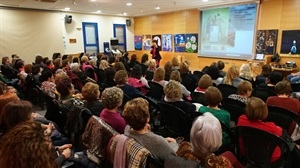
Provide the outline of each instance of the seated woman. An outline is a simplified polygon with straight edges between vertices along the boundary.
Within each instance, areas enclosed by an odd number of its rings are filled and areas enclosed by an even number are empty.
[[[85,104],[84,102],[84,107],[88,108],[93,115],[98,116],[99,116],[101,111],[105,108],[103,104],[99,99],[100,95],[99,85],[96,84],[91,82],[87,82],[83,87],[81,92],[84,100],[86,100]]]
[[[165,74],[165,70],[161,67],[160,67],[158,68],[154,71],[154,73],[152,81],[157,83],[163,86],[163,87],[169,82],[164,80]]]
[[[139,143],[143,146],[150,151],[153,156],[163,161],[171,154],[175,154],[175,152],[178,148],[178,144],[177,144],[175,139],[171,138],[164,138],[151,132],[149,122],[150,121],[149,106],[148,102],[144,99],[140,98],[136,98],[129,101],[125,104],[124,110],[122,114],[127,124],[128,124],[125,129],[125,135],[133,138]]]
[[[249,102],[249,97],[251,96],[252,90],[252,84],[248,81],[242,81],[238,84],[237,89],[237,94],[232,94],[227,97],[229,98],[240,101],[241,102],[247,104],[248,100]]]
[[[239,72],[240,78],[247,80],[251,82],[253,82],[253,75],[251,71],[251,68],[249,64],[242,64],[241,68],[240,66],[240,70]]]
[[[262,66],[262,70],[260,74],[256,76],[255,82],[256,86],[260,85],[261,84],[265,84],[267,79],[270,75],[272,71],[272,67],[268,64],[266,64]]]
[[[135,88],[139,88],[143,93],[146,93],[145,87],[149,88],[148,83],[148,82],[142,75],[142,69],[140,65],[139,64],[135,64],[137,65],[134,65],[130,73],[130,77],[129,77],[127,82],[131,85],[135,87]]]
[[[14,101],[19,100],[19,97],[15,94],[8,93],[6,94],[0,95],[0,115],[2,114],[4,106],[10,102]]]
[[[218,105],[221,103],[222,99],[222,95],[218,88],[211,86],[206,90],[205,95],[205,99],[208,104],[208,106],[201,106],[198,111],[202,113],[210,112],[212,114],[218,119],[222,122],[229,128],[230,128],[230,122],[231,118],[229,112],[228,112],[225,110],[219,108]],[[230,140],[229,136],[227,133],[223,132],[223,136],[222,143],[224,145],[229,144]]]
[[[18,167],[19,168],[39,167],[48,168],[54,168],[58,166],[51,157],[51,141],[49,140],[49,136],[42,126],[38,123],[34,122],[26,122],[16,126],[3,136],[1,140],[0,149],[0,163],[1,167],[10,168]]]
[[[172,63],[169,61],[167,61],[164,66],[165,74],[165,80],[169,81],[170,76],[172,71]]]
[[[124,129],[126,125],[125,121],[118,112],[118,108],[122,105],[123,96],[123,92],[120,88],[116,87],[109,87],[111,88],[107,88],[102,92],[101,99],[105,108],[104,108],[100,114],[100,118],[102,119],[118,132],[121,134],[125,133],[124,132]]]
[[[239,68],[235,65],[231,66],[228,70],[228,71],[226,75],[223,79],[222,83],[225,84],[231,85],[237,87],[238,83],[242,81],[242,80],[239,76]]]
[[[183,95],[184,96],[188,99],[190,99],[190,93],[191,95],[190,91],[187,90],[185,86],[181,84],[182,79],[181,79],[179,71],[172,71],[170,76],[170,80],[173,80],[179,82],[180,84]]]
[[[171,80],[164,88],[165,98],[164,96],[164,101],[174,106],[179,108],[189,115],[190,112],[194,112],[196,110],[196,106],[193,104],[183,100],[182,97],[182,92],[181,87],[179,82]]]
[[[54,78],[52,72],[49,70],[44,70],[42,71],[41,80],[42,78],[41,90],[45,93],[52,98],[56,98],[56,94],[55,93],[56,86],[54,82]]]
[[[228,151],[224,153],[219,156],[214,156],[214,152],[218,150],[222,144],[222,129],[219,120],[210,113],[206,113],[197,118],[194,122],[190,132],[191,142],[182,142],[179,147],[178,151],[175,153],[179,156],[189,160],[193,160],[201,163],[202,166],[206,168],[216,167],[231,168],[233,167],[238,168],[244,167],[238,162],[236,158],[232,153]]]
[[[211,77],[212,81],[216,86],[222,83],[223,79],[223,76],[221,77],[219,68],[215,65],[213,64],[209,66],[206,73],[208,75]],[[226,73],[225,74],[226,76]]]
[[[276,125],[272,122],[264,122],[268,115],[268,109],[266,104],[261,99],[254,97],[252,97],[247,104],[245,110],[245,114],[244,114],[239,117],[237,126],[246,126],[256,128],[274,134],[278,136],[282,136],[283,131],[282,128]],[[276,147],[271,158],[271,162],[273,162],[280,158],[281,153],[279,147]],[[241,152],[244,153],[245,149],[240,144]]]
[[[200,79],[198,83],[198,87],[194,90],[194,92],[198,92],[205,93],[206,89],[210,86],[213,86],[212,80],[210,76],[206,74],[204,74]]]
[[[114,79],[117,84],[117,87],[121,88],[123,90],[124,94],[125,94],[131,98],[135,98],[138,95],[140,95],[144,94],[131,85],[127,83],[128,75],[127,76],[127,71],[123,70],[119,70],[115,75]]]

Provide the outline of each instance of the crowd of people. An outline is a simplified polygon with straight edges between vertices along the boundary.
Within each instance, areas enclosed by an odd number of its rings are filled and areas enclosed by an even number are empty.
[[[203,75],[199,76],[192,73],[189,68],[190,62],[186,60],[179,60],[176,56],[162,66],[158,66],[161,56],[154,45],[152,59],[145,53],[139,63],[137,55],[125,53],[121,56],[110,56],[99,54],[91,59],[88,54],[81,53],[79,57],[54,53],[52,58],[44,57],[37,55],[34,63],[27,63],[14,54],[11,62],[9,57],[2,57],[0,87],[0,165],[7,168],[20,167],[60,167],[68,161],[72,161],[80,167],[96,167],[100,166],[90,161],[85,153],[77,155],[74,140],[69,136],[67,128],[70,124],[71,117],[74,121],[74,108],[87,109],[91,115],[99,117],[117,132],[133,138],[150,152],[154,157],[163,162],[171,156],[175,156],[175,159],[181,159],[199,167],[244,167],[235,156],[233,151],[217,151],[233,141],[226,132],[222,130],[221,123],[232,129],[236,126],[245,126],[257,128],[285,138],[289,144],[294,145],[294,158],[299,159],[298,155],[299,126],[294,124],[293,130],[287,130],[294,136],[288,137],[284,130],[272,122],[263,121],[268,117],[268,106],[275,106],[287,109],[299,115],[300,111],[300,101],[290,96],[292,90],[290,81],[284,79],[281,73],[272,71],[271,65],[263,65],[261,74],[256,76],[252,74],[251,67],[247,64],[243,64],[240,68],[235,65],[230,66],[227,72],[223,71],[225,65],[223,61],[214,62],[202,69]],[[165,102],[180,109],[190,117],[193,121],[190,133],[190,140],[179,142],[173,137],[164,137],[154,133],[149,102],[143,96],[147,97],[155,102]],[[229,95],[228,98],[239,101],[245,105],[245,113],[239,118],[237,123],[232,124],[230,112],[222,108],[222,101],[224,97],[218,88],[220,84],[230,85],[236,88],[237,92]],[[32,105],[40,101],[40,94],[50,100],[56,100],[60,108],[48,108],[45,117],[35,113]],[[151,97],[154,89],[150,87],[150,82],[154,82],[162,88],[161,99],[155,100]],[[261,99],[253,96],[252,91],[258,88],[270,92],[265,102]],[[206,104],[202,104],[192,99],[192,93],[203,93]],[[280,156],[277,147],[272,154],[271,162],[275,162]],[[200,116],[193,119],[195,112]]]

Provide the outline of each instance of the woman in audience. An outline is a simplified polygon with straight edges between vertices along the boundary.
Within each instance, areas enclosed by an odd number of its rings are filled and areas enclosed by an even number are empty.
[[[131,98],[135,98],[138,95],[142,95],[143,93],[138,90],[133,86],[127,83],[128,78],[127,71],[125,70],[121,70],[119,71],[115,74],[115,75],[114,79],[117,84],[116,86],[122,89],[124,93],[125,94],[129,97]]]
[[[157,83],[163,86],[163,87],[169,82],[164,80],[165,74],[165,70],[161,67],[160,67],[156,69],[154,73],[152,81]]]
[[[55,164],[54,159],[51,159],[51,142],[49,136],[42,126],[38,123],[34,122],[26,122],[16,126],[13,128],[3,136],[0,142],[0,163],[1,167],[10,168],[42,168],[40,167],[47,168],[55,168],[59,166]]]
[[[83,87],[81,92],[83,97],[86,102],[84,103],[84,107],[88,108],[93,115],[98,116],[99,116],[101,111],[105,108],[103,104],[99,99],[100,95],[99,85],[96,84],[91,82],[87,82]]]
[[[189,99],[190,99],[190,93],[191,95],[190,91],[187,90],[185,86],[181,84],[181,80],[182,82],[179,71],[172,71],[171,75],[170,76],[170,81],[173,80],[179,82],[180,84],[183,96],[184,96]]]
[[[14,79],[17,78],[18,70],[14,69],[11,63],[10,64],[10,60],[9,57],[3,57],[2,60],[1,70],[4,75],[10,79]]]
[[[141,60],[141,64],[140,64],[142,68],[142,74],[144,77],[148,68],[149,63],[148,59],[149,61],[149,58],[148,54],[144,53],[146,54],[143,54]]]
[[[131,71],[131,69],[132,69],[134,65],[139,64],[139,62],[137,60],[137,56],[138,55],[135,54],[131,55],[131,58],[128,64],[128,65]]]
[[[210,76],[206,74],[204,74],[200,79],[198,83],[198,87],[194,90],[194,92],[198,92],[205,93],[206,89],[210,86],[213,86],[212,80]]]
[[[55,74],[53,61],[51,60],[47,60],[45,64],[44,70],[48,70],[49,71],[53,74]]]
[[[10,94],[6,94],[0,95],[0,115],[2,114],[4,106],[10,102],[14,101],[19,100],[19,97],[15,94],[14,94],[8,93]]]
[[[278,136],[282,136],[283,132],[282,128],[276,125],[272,122],[268,122],[262,121],[267,118],[268,114],[268,109],[266,104],[261,99],[254,97],[252,97],[247,104],[245,110],[245,114],[244,114],[239,117],[237,126],[246,126],[255,128],[274,134]],[[273,152],[271,159],[271,162],[273,162],[280,158],[281,153],[279,147],[276,147]],[[240,145],[240,149],[242,154],[245,154],[245,150],[242,145]]]
[[[116,70],[116,72],[120,70],[126,70],[126,69],[123,63],[121,62],[116,62],[114,66]]]
[[[239,73],[240,77],[247,80],[251,82],[253,81],[253,75],[251,71],[251,68],[249,64],[242,64],[241,68],[240,66],[240,71]]]
[[[182,80],[186,80],[184,79],[189,78],[191,81],[192,79],[192,82],[196,84],[198,81],[197,77],[194,75],[190,73],[189,66],[188,62],[184,61],[186,62],[182,62],[179,64],[180,70],[180,72]]]
[[[252,90],[252,84],[248,81],[244,80],[246,81],[242,81],[238,84],[237,89],[237,94],[232,94],[227,97],[229,98],[240,101],[241,102],[247,104],[248,100],[249,102],[249,97],[251,96]]]
[[[226,72],[224,71],[223,70],[225,66],[224,62],[222,61],[218,61],[216,65],[220,72],[220,77],[224,78],[222,77],[226,76]]]
[[[164,66],[165,74],[165,80],[169,81],[170,76],[172,71],[172,65],[170,61],[167,61]]]
[[[266,64],[262,66],[262,70],[259,76],[258,74],[256,77],[255,83],[257,87],[259,84],[265,84],[266,82],[266,80],[270,75],[272,71],[272,67],[268,64]]]
[[[54,60],[53,61],[54,66],[53,71],[55,72],[59,69],[60,69],[62,65],[61,66],[62,62],[61,64],[61,58],[57,58]]]
[[[283,74],[281,72],[273,71],[266,80],[266,83],[260,83],[262,84],[258,85],[258,89],[259,88],[265,89],[271,91],[275,93],[275,85],[279,82],[283,80],[284,78]]]
[[[179,82],[172,80],[164,87],[165,98],[164,96],[164,101],[174,106],[179,108],[189,115],[191,113],[189,112],[193,112],[196,110],[196,106],[193,104],[183,100],[182,97],[183,96],[182,93],[181,87]]]
[[[153,75],[156,69],[156,61],[157,60],[153,59],[149,62],[148,67],[145,74],[145,78],[148,80],[152,80],[153,79]]]
[[[104,70],[109,67],[109,62],[108,64],[107,60],[101,60],[99,67],[99,69]]]
[[[222,83],[230,85],[237,87],[238,83],[242,81],[241,77],[240,79],[239,76],[239,70],[238,66],[234,65],[232,65],[228,70],[228,71],[222,82]]]
[[[197,118],[194,122],[190,132],[191,142],[182,142],[179,147],[178,151],[175,153],[179,156],[189,160],[193,160],[201,163],[204,168],[219,167],[225,168],[243,168],[243,167],[232,153],[228,151],[218,156],[215,156],[214,153],[221,147],[222,143],[222,130],[221,125],[218,119],[209,113],[206,113],[201,116]]]
[[[135,88],[139,88],[143,93],[146,93],[145,87],[149,88],[148,83],[148,82],[142,75],[142,69],[140,65],[139,64],[135,64],[137,65],[134,65],[130,73],[130,77],[129,77],[127,82],[131,85],[135,87]]]
[[[229,128],[230,128],[230,120],[231,120],[229,112],[228,112],[225,110],[219,108],[218,105],[221,103],[222,99],[222,95],[218,88],[211,86],[206,90],[205,95],[205,100],[208,104],[208,106],[201,106],[198,111],[202,113],[210,112],[212,114],[218,119],[222,122]],[[230,140],[230,139],[227,133],[223,132],[223,136],[222,143],[224,145],[229,144]]]
[[[178,148],[178,144],[177,144],[175,139],[171,138],[164,138],[151,132],[149,123],[150,119],[149,109],[149,105],[147,101],[141,98],[136,98],[131,100],[125,104],[124,110],[122,114],[127,124],[128,124],[125,129],[125,135],[133,138],[144,147],[149,150],[154,157],[159,159],[163,161],[171,154],[175,154]]]
[[[116,81],[115,83],[114,78],[116,71],[114,67],[109,67],[105,69],[104,72],[104,78],[105,78],[103,83],[102,84],[102,88],[104,89],[108,87],[116,86]]]
[[[211,77],[212,81],[216,86],[222,83],[223,79],[223,77],[219,77],[222,75],[220,75],[220,71],[216,65],[211,65],[211,66],[207,68],[207,73],[205,74],[207,74]]]
[[[100,114],[100,118],[102,119],[118,132],[121,134],[125,133],[124,132],[124,129],[126,125],[125,121],[118,112],[118,108],[122,105],[123,97],[123,92],[120,88],[116,87],[109,87],[111,88],[106,88],[103,92],[101,96],[101,99],[105,108],[102,111]]]
[[[52,72],[48,70],[44,70],[42,73],[41,78],[42,79],[41,90],[49,96],[54,99],[55,97],[56,99],[55,89],[56,91],[56,86],[54,82],[54,78]]]
[[[174,56],[171,61],[172,67],[172,71],[178,71],[180,69],[179,65],[179,61],[177,57],[175,56]]]

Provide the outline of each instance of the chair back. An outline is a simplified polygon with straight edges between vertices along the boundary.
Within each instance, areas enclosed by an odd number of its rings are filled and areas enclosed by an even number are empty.
[[[193,71],[193,74],[197,77],[198,81],[205,73],[201,71],[197,70]]]
[[[151,155],[148,155],[146,163],[146,168],[164,168],[164,164],[159,160],[154,157],[150,154]]]
[[[293,130],[293,129],[291,130],[290,131],[291,125],[294,125],[293,127],[294,129],[295,124],[295,123],[299,125],[300,125],[300,117],[295,113],[287,109],[282,108],[273,106],[268,106],[268,116],[266,120],[269,121],[274,122],[274,123],[282,128],[287,130],[290,136],[292,134]]]
[[[276,96],[276,93],[270,90],[262,88],[256,88],[252,91],[251,98],[252,96],[257,97],[261,99],[265,102],[266,102],[267,98],[271,96]]]
[[[268,132],[258,129],[250,127],[242,126],[237,126],[235,130],[237,141],[237,154],[240,159],[241,160],[255,167],[269,168],[272,167],[284,167],[286,162],[289,151],[289,147],[287,143],[280,137]],[[281,155],[279,159],[272,163],[271,159],[274,150],[277,145],[280,149]],[[245,153],[241,153],[241,146],[243,146]]]
[[[244,114],[244,111],[246,104],[243,103],[237,100],[236,100],[226,97],[227,98],[223,98],[222,103],[222,108],[229,112],[231,117],[231,121],[235,121],[233,122],[237,123],[239,117],[243,114]]]
[[[294,92],[300,92],[300,83],[293,83],[291,85],[293,93]]]
[[[215,152],[213,152],[217,155],[219,155],[227,151],[230,151],[234,153],[235,147],[235,139],[236,139],[234,134],[233,130],[232,130],[223,122],[219,120],[220,124],[222,128],[222,132],[224,132],[228,135],[230,139],[230,143],[224,145],[223,143],[222,146]]]
[[[217,87],[220,91],[222,94],[223,98],[227,97],[232,94],[236,94],[237,92],[237,88],[231,85],[227,84],[219,84]]]
[[[181,84],[182,82],[182,86],[183,84],[186,88],[186,89],[190,91],[191,92],[193,92],[197,86],[197,85],[191,78],[187,77],[183,77],[182,80]]]
[[[159,102],[158,104],[161,110],[161,115],[162,121],[164,125],[169,136],[173,137],[175,138],[179,136],[183,136],[185,139],[185,140],[189,141],[190,137],[191,136],[189,136],[192,125],[192,120],[185,112],[178,108],[170,104],[162,102]]]
[[[150,90],[147,95],[152,98],[159,101],[162,100],[162,99],[164,95],[164,93],[163,86],[157,83],[152,81],[148,81],[148,84],[150,88]]]
[[[123,92],[123,97],[122,106],[121,104],[120,108],[123,109],[125,105],[128,101],[132,99],[133,98],[131,98],[126,94]]]
[[[208,105],[205,99],[205,93],[199,92],[192,92],[191,95],[193,102],[202,104],[203,106],[207,106]]]

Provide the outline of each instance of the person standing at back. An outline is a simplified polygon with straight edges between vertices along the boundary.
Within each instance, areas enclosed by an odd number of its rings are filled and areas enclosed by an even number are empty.
[[[153,40],[152,42],[153,46],[152,44],[150,53],[152,54],[152,58],[156,60],[156,67],[159,67],[159,63],[162,58],[159,52],[158,43],[157,45],[157,40]]]

